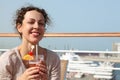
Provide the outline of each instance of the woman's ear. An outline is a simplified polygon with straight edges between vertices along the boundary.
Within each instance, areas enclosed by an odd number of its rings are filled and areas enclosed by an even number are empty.
[[[17,29],[19,33],[22,33],[22,25],[21,24],[17,24]]]

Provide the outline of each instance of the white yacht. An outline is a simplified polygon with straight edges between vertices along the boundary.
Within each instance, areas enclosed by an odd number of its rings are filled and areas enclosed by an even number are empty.
[[[61,57],[60,55],[60,59],[63,59],[68,60],[67,75],[67,77],[71,77],[80,78],[84,75],[92,74],[94,78],[99,79],[105,79],[109,80],[113,78],[113,70],[114,66],[113,68],[113,63],[107,62],[102,62],[88,61],[83,60],[80,56],[75,54],[74,52],[69,52],[71,53],[68,52],[64,53]]]

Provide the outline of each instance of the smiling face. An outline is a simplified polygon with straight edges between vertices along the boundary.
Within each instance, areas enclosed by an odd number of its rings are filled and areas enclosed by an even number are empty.
[[[22,34],[22,40],[25,42],[29,42],[33,44],[37,44],[42,38],[44,34],[45,30],[45,23],[44,16],[39,12],[35,10],[32,10],[27,12],[26,13],[24,16],[24,18],[21,25],[20,23],[17,28],[20,33]]]

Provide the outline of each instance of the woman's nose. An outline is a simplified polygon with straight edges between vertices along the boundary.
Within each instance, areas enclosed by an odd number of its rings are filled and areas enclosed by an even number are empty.
[[[39,28],[39,24],[37,23],[35,23],[34,26],[34,28],[38,29]]]

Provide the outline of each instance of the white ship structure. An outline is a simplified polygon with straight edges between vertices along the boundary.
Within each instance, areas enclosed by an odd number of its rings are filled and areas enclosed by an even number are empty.
[[[67,77],[70,77],[80,78],[84,75],[88,74],[93,75],[94,78],[97,79],[101,79],[110,80],[114,78],[113,73],[113,71],[118,70],[120,70],[120,68],[118,67],[114,67],[114,65],[116,62],[120,62],[120,59],[117,59],[120,57],[118,57],[120,53],[119,51],[89,51],[73,50],[52,50],[59,53],[61,59],[63,59],[68,60],[67,73],[71,73],[75,73],[74,75],[70,76],[68,75],[70,74],[67,74]],[[88,54],[85,56],[80,56],[80,54]],[[92,56],[93,53],[96,56]],[[75,54],[76,53],[78,54]]]

